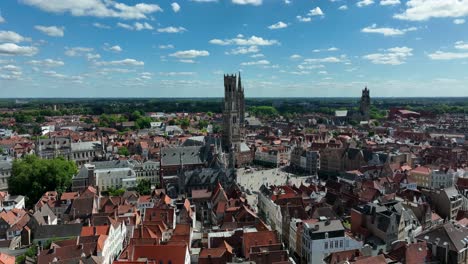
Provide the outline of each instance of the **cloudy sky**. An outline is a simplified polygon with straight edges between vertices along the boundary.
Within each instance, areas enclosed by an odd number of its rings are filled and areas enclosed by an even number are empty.
[[[1,0],[0,5],[0,97],[220,97],[223,92],[223,74],[241,71],[246,88],[246,97],[357,97],[366,84],[374,96],[468,96],[468,4],[468,0],[197,0],[78,0]]]

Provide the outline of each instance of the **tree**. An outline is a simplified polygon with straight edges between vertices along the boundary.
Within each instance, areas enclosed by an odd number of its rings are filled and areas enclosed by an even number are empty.
[[[189,127],[190,125],[190,120],[187,118],[183,118],[185,119],[180,120],[180,124],[183,129],[185,129]]]
[[[217,124],[213,124],[213,133],[214,133],[216,134],[221,132],[222,131],[222,127],[221,126]]]
[[[54,190],[60,193],[64,192],[71,186],[72,178],[77,172],[77,165],[72,161],[68,161],[62,158],[48,159],[41,159],[34,155],[30,155],[22,159],[18,159],[13,162],[12,174],[8,181],[9,191],[12,195],[25,195],[28,199],[27,201],[29,206],[36,203],[41,196],[47,191],[52,191]]]
[[[44,123],[46,121],[44,116],[37,116],[35,120],[37,123]]]
[[[135,121],[142,117],[141,113],[138,111],[134,111],[130,116],[130,118],[128,118],[132,121]]]
[[[129,151],[127,147],[121,147],[120,149],[119,147],[118,154],[124,156],[128,156],[130,155]]]
[[[271,106],[254,106],[249,109],[249,112],[258,117],[273,117],[278,115],[278,111],[273,107]]]
[[[140,195],[147,195],[151,194],[151,184],[150,180],[146,179],[141,179],[143,180],[138,181],[137,185],[136,190]]]
[[[125,192],[125,190],[121,188],[116,189],[111,187],[107,189],[108,194],[111,196],[122,196]]]
[[[151,126],[152,119],[149,117],[140,117],[135,121],[136,125],[137,128],[141,129],[146,128],[150,128]]]
[[[201,129],[203,129],[207,127],[209,123],[207,122],[209,121],[204,120],[200,120],[198,124],[198,128]]]

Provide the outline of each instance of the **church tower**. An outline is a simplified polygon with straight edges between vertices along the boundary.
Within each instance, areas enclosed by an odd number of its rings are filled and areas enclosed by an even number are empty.
[[[241,81],[240,72],[239,76],[233,75],[224,75],[224,90],[225,94],[224,99],[223,126],[223,138],[222,142],[224,151],[230,154],[230,167],[233,167],[235,163],[234,159],[236,153],[240,151],[242,132],[244,121],[245,107],[244,96],[244,92]]]
[[[362,117],[366,120],[368,120],[370,116],[370,107],[371,103],[370,98],[370,92],[368,88],[366,86],[364,90],[362,90],[362,94],[360,104],[360,113]]]

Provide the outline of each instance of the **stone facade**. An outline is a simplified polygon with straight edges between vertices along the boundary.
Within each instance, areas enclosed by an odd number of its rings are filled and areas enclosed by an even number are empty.
[[[222,142],[224,151],[230,153],[229,167],[234,167],[236,163],[235,158],[236,157],[235,153],[241,152],[242,131],[244,125],[245,111],[244,90],[241,83],[240,72],[239,76],[233,75],[224,75],[224,88],[225,94],[224,101],[223,124],[223,135]]]

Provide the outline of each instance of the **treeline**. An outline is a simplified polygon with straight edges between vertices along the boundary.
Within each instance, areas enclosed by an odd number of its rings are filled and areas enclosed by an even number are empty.
[[[198,99],[45,99],[41,100],[35,99],[25,104],[17,105],[9,101],[0,100],[0,108],[15,109],[14,113],[4,112],[0,114],[0,118],[14,117],[20,123],[43,122],[45,116],[79,115],[109,116],[121,114],[128,120],[130,115],[136,111],[141,113],[150,112],[203,112],[222,113],[223,107],[222,98],[213,98],[203,99]],[[359,98],[251,98],[246,100],[246,108],[254,114],[263,115],[288,115],[312,113],[334,114],[335,110],[358,110]],[[432,112],[437,114],[448,113],[468,113],[468,101],[457,98],[382,98],[372,99],[371,115],[377,118],[384,116],[384,112],[393,107],[401,107],[411,110]],[[145,125],[146,120],[141,120],[141,124]],[[54,112],[54,105],[58,108]]]

